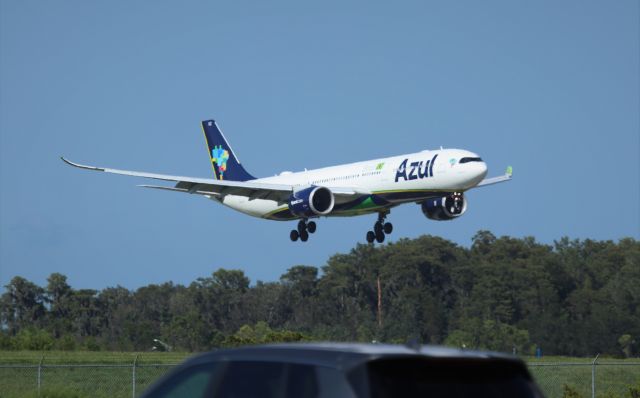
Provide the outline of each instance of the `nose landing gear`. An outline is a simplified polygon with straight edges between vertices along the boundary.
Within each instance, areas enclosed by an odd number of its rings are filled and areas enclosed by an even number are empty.
[[[383,213],[379,213],[377,222],[374,225],[373,231],[368,231],[366,235],[366,239],[368,243],[372,243],[376,241],[380,243],[384,242],[385,236],[392,233],[393,229],[393,225],[389,222],[385,222],[385,218],[388,213]]]
[[[314,233],[317,227],[315,221],[308,221],[305,219],[301,219],[298,224],[297,229],[292,230],[290,233],[290,240],[296,242],[299,238],[303,242],[307,241],[310,233]]]

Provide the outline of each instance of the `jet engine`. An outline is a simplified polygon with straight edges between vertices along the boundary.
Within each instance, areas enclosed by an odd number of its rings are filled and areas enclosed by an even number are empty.
[[[423,214],[429,219],[441,221],[446,220],[451,220],[464,214],[467,208],[467,202],[462,193],[453,193],[443,197],[428,199],[422,202],[421,206]]]
[[[325,187],[312,186],[293,192],[289,199],[288,206],[290,210],[294,215],[305,218],[326,215],[332,211],[335,203],[335,199],[331,190]]]

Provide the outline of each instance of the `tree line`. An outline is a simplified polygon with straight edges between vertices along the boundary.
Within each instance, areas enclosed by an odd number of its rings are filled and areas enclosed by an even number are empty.
[[[177,350],[192,351],[265,342],[318,340],[404,343],[413,339],[423,343],[531,354],[539,347],[545,354],[580,356],[592,356],[598,353],[619,356],[635,356],[640,350],[640,243],[629,237],[618,241],[573,240],[563,238],[551,245],[536,242],[534,238],[496,237],[488,231],[478,231],[468,248],[438,237],[430,236],[401,240],[381,246],[359,244],[348,253],[333,255],[322,268],[303,265],[293,266],[276,281],[251,283],[242,270],[220,269],[185,286],[170,282],[145,286],[132,290],[119,286],[99,290],[71,288],[63,274],[52,273],[43,288],[17,275],[10,281],[0,299],[0,349],[27,349],[148,350],[157,338]]]

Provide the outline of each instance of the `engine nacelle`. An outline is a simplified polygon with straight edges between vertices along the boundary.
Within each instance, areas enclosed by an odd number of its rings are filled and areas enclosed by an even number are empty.
[[[335,199],[331,190],[325,187],[312,186],[296,191],[290,196],[288,206],[291,212],[295,215],[301,217],[310,217],[326,215],[332,211],[335,203]]]
[[[422,211],[427,218],[440,221],[447,220],[451,220],[464,214],[467,208],[467,202],[462,193],[453,193],[451,194],[440,198],[428,199],[422,202]]]

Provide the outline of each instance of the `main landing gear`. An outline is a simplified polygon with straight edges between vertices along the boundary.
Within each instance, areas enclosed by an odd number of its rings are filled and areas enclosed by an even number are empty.
[[[368,231],[366,235],[366,239],[368,243],[372,243],[376,241],[381,244],[385,239],[385,235],[391,234],[393,230],[393,225],[389,222],[385,222],[385,218],[388,213],[379,213],[378,220],[374,225],[373,231]]]
[[[290,236],[291,241],[297,241],[299,238],[303,242],[307,241],[309,237],[309,233],[314,233],[316,230],[316,223],[313,221],[308,221],[305,219],[299,221],[297,228],[291,231]]]

